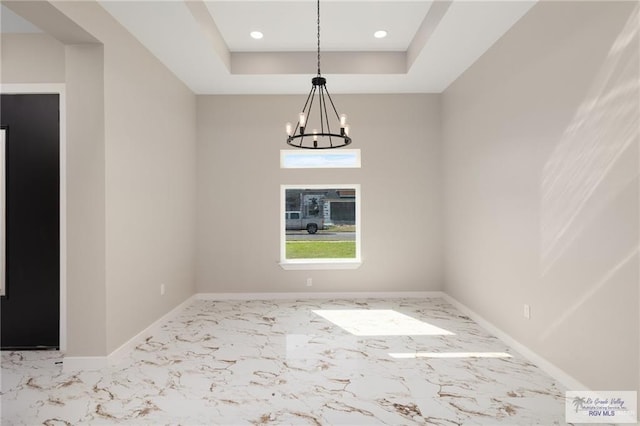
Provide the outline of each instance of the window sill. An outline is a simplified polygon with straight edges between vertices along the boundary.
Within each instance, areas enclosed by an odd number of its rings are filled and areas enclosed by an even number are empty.
[[[325,260],[302,260],[298,261],[292,260],[283,261],[279,262],[280,267],[285,270],[343,270],[358,269],[362,263],[360,260],[353,260],[327,259]]]

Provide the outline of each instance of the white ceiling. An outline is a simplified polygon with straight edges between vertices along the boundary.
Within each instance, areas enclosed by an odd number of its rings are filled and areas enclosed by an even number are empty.
[[[305,51],[317,49],[317,3],[313,1],[206,1],[207,7],[231,51]],[[364,2],[344,1],[340,2],[323,0],[321,4],[321,48],[330,51],[405,51],[409,45],[431,5],[431,1],[374,1]],[[257,42],[248,35],[252,29],[262,31],[266,36]],[[378,29],[386,29],[390,35],[384,39],[375,39],[372,34]]]
[[[176,75],[197,94],[272,94],[307,93],[311,86],[310,80],[316,73],[317,26],[315,0],[226,0],[147,0],[143,1],[99,0],[102,6]],[[330,93],[438,93],[443,91],[489,48],[535,4],[536,0],[504,0],[500,1],[466,0],[386,0],[321,0],[321,69]],[[375,39],[372,32],[380,29],[388,31],[387,39]],[[255,30],[264,32],[264,39],[254,40],[248,34]],[[5,12],[1,23],[5,32]]]

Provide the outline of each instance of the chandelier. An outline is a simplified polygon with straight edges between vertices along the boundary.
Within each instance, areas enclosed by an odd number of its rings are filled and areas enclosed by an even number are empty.
[[[295,127],[290,123],[286,123],[287,144],[295,148],[312,149],[327,149],[340,148],[351,144],[346,114],[339,114],[326,87],[326,79],[321,76],[320,63],[320,0],[317,0],[317,76],[312,79],[312,87],[302,110],[298,116],[298,121]],[[334,130],[339,128],[339,133],[332,131],[332,121]],[[328,117],[335,112],[335,119]],[[317,108],[313,109],[314,103]]]

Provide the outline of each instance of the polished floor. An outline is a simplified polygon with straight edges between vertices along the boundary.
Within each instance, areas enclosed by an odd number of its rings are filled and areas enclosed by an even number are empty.
[[[442,299],[427,299],[394,299],[263,301],[218,301],[196,300],[133,351],[121,364],[98,371],[63,372],[59,352],[3,352],[1,368],[1,425],[76,425],[80,424],[183,425],[493,425],[543,425],[564,424],[564,388]]]

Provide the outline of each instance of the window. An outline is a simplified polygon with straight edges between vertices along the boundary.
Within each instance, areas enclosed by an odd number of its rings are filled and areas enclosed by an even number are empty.
[[[337,151],[318,150],[320,151],[300,150],[281,150],[281,168],[361,168],[360,149],[341,149]]]
[[[282,185],[281,190],[281,266],[286,269],[322,269],[354,268],[360,265],[360,230],[359,207],[360,185],[333,185]]]

